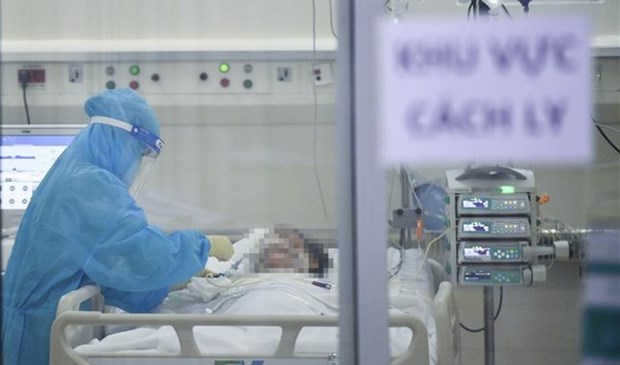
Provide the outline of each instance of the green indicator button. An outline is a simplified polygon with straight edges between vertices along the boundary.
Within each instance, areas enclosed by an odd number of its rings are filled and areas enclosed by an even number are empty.
[[[129,69],[130,74],[135,76],[139,74],[140,72],[140,67],[137,65],[131,65]]]
[[[230,69],[230,67],[228,63],[221,63],[219,66],[219,71],[222,73],[228,73]]]
[[[511,194],[515,193],[515,187],[513,186],[500,186],[500,192],[503,194]]]

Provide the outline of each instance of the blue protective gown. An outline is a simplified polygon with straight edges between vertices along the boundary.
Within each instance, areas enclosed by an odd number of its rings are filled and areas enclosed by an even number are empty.
[[[165,297],[170,286],[184,282],[204,267],[210,247],[208,240],[198,231],[186,230],[167,235],[159,229],[149,225],[143,211],[127,191],[136,172],[143,146],[127,132],[108,125],[90,124],[76,138],[55,163],[35,192],[22,220],[4,278],[2,324],[3,361],[5,365],[48,365],[50,332],[59,298],[70,291],[92,283],[100,285],[107,304],[132,312],[147,312],[156,307]],[[131,90],[117,90],[100,94],[88,100],[85,106],[87,114],[111,117],[137,125],[159,135],[157,120],[148,105]]]

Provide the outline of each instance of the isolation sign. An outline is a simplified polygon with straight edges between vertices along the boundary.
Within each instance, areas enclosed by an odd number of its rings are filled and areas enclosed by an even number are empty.
[[[592,155],[592,130],[588,23],[581,18],[527,19],[519,21],[486,21],[470,22],[445,19],[427,20],[413,20],[397,23],[386,21],[378,24],[377,35],[378,128],[382,161],[389,165],[404,163],[427,165],[438,163],[506,163],[577,164],[590,162]]]

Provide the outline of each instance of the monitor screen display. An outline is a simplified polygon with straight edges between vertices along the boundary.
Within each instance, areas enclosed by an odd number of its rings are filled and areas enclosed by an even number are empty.
[[[477,221],[467,223],[463,223],[463,232],[472,233],[489,233],[491,230],[491,226],[489,223],[485,222]]]
[[[5,210],[26,210],[33,193],[48,171],[61,154],[71,142],[80,129],[75,127],[50,126],[46,128],[39,126],[35,128],[10,128],[3,125],[0,148],[0,209]]]

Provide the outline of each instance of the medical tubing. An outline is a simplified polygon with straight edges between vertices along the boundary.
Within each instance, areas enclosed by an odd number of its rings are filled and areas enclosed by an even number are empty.
[[[29,112],[29,108],[27,100],[26,90],[27,86],[27,82],[22,82],[21,84],[22,90],[22,94],[23,102],[25,110],[26,117],[27,121],[27,124],[30,125],[31,123],[30,115]]]
[[[394,179],[394,174],[395,174],[393,170],[391,170],[390,175],[390,187],[388,199],[387,209],[388,215],[390,214],[391,204],[392,199],[393,195]]]
[[[503,303],[503,288],[504,287],[500,286],[500,295],[498,307],[496,313],[493,318],[493,321],[497,320],[501,312],[502,307]],[[464,329],[469,332],[474,333],[482,332],[484,331],[484,327],[476,329],[472,329],[462,324],[462,322],[459,322],[459,325]]]
[[[490,11],[490,7],[482,0],[477,0],[477,14],[479,15],[488,16]]]
[[[594,123],[593,121],[593,124],[601,127],[607,129],[620,133],[620,129],[616,128],[613,127],[605,124],[599,123]],[[620,124],[620,122],[616,122],[616,124]]]
[[[553,256],[551,256],[550,263],[544,267],[546,267],[546,270],[550,270],[554,265],[555,261],[555,255]]]
[[[501,7],[506,15],[512,20],[512,17],[506,6],[503,4],[502,3]]]
[[[318,108],[317,94],[316,83],[313,78],[313,119],[314,124],[313,133],[313,166],[315,178],[326,223],[329,224],[329,217],[327,211],[324,195],[318,172],[317,151],[318,116],[317,108]],[[316,0],[312,0],[312,65],[313,71],[316,64]]]
[[[214,282],[209,278],[207,277],[205,277],[205,280],[210,284],[215,287],[220,288],[225,288],[223,289],[229,288],[234,286],[234,284],[232,283],[228,285],[221,285]]]
[[[390,275],[389,274],[389,279],[391,279],[397,275],[400,271],[401,270],[405,255],[405,250],[403,245],[398,245],[399,247],[399,262],[393,267],[388,271]],[[394,243],[391,244],[394,245]]]
[[[424,209],[422,205],[414,188],[413,180],[411,178],[409,171],[405,170],[409,187],[409,189],[416,201],[418,205],[418,208],[423,211]]]
[[[330,26],[331,32],[335,39],[338,40],[338,38],[335,28],[333,16],[333,7],[332,0],[329,0],[329,10],[330,22]]]
[[[425,253],[422,260],[421,261],[418,270],[421,270],[423,265],[426,261],[432,245],[443,237],[452,229],[456,228],[456,226],[452,227],[448,227],[443,233],[436,237],[428,243]]]
[[[249,293],[264,289],[278,290],[278,289],[283,291],[289,296],[299,301],[312,310],[316,311],[308,301],[300,297],[295,291],[298,288],[282,283],[265,283],[267,284],[256,288],[248,288],[230,293],[226,294],[218,293],[220,295],[216,298],[222,300],[212,308],[208,308],[215,312],[216,312],[226,303],[233,299],[241,297]],[[304,293],[324,306],[328,309],[337,309],[339,308],[309,293],[305,292]],[[215,298],[210,301],[216,300]]]
[[[595,121],[595,126],[601,135],[612,148],[619,154],[620,154],[620,150],[609,138],[606,134],[596,122]]]
[[[310,297],[323,305],[328,308],[337,310],[338,306],[333,305],[325,301],[321,298],[308,292],[304,291],[302,293]],[[281,283],[272,283],[269,285],[271,288],[275,288],[277,286],[281,286],[290,287],[288,288],[289,294],[293,289],[298,290],[300,290],[294,286],[289,285],[291,284]],[[307,284],[312,285],[312,283],[310,282],[305,281],[301,281]]]
[[[471,0],[470,4],[468,8],[467,14],[467,18],[469,19],[473,10],[474,19],[476,18],[477,12],[477,0]]]

